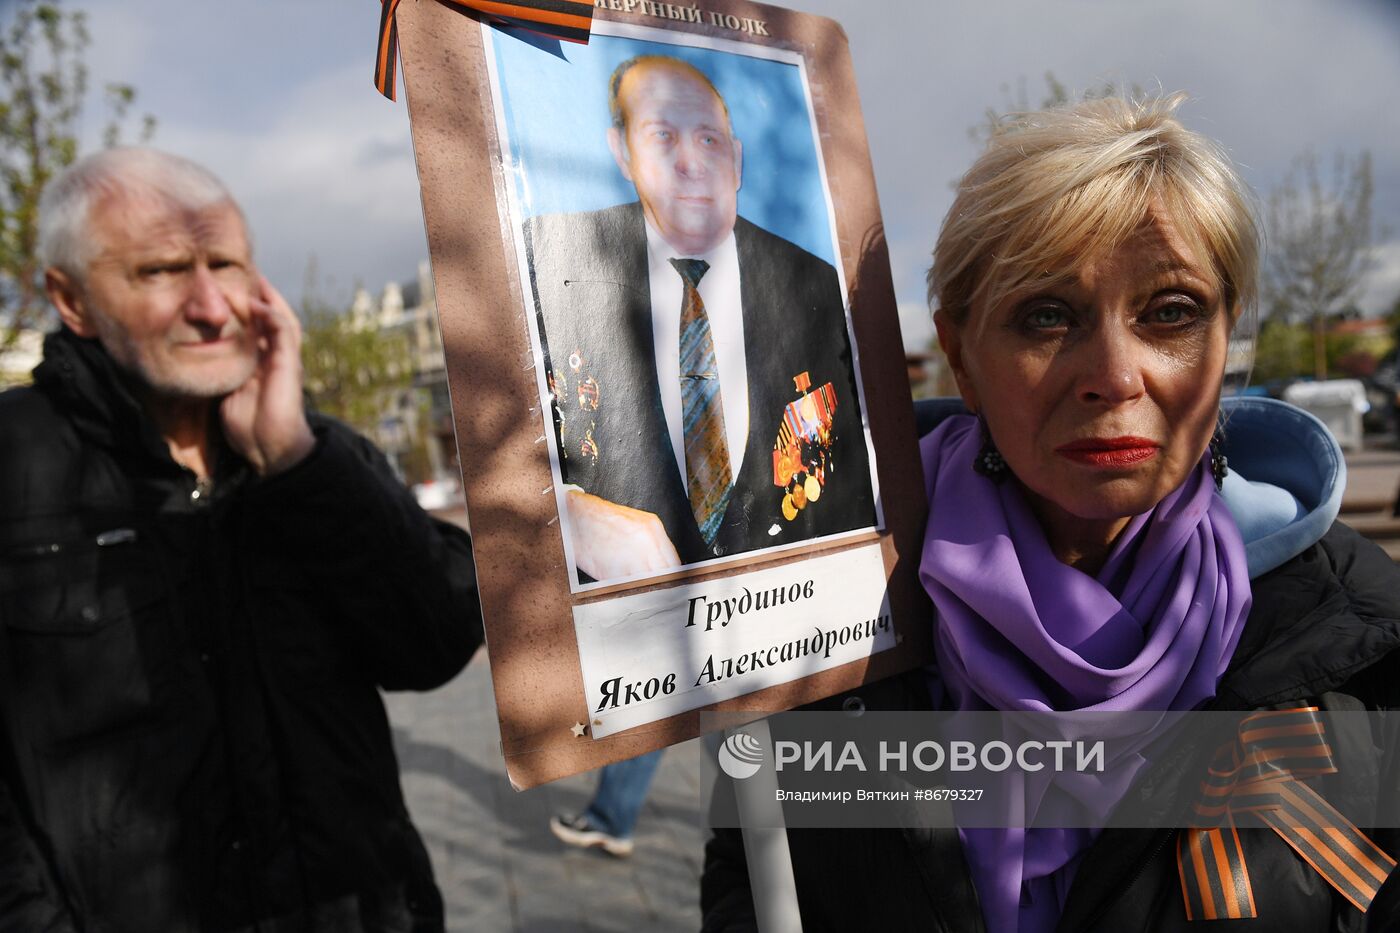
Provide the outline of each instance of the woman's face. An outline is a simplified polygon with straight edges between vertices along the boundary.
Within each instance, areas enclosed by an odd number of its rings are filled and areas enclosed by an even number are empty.
[[[1191,254],[1172,223],[1158,210],[1135,234],[1103,259],[1086,265],[1065,285],[1015,292],[992,306],[975,305],[961,328],[940,320],[940,334],[966,404],[985,418],[993,440],[1044,520],[1113,521],[1147,511],[1181,483],[1198,462],[1214,430],[1232,317],[1208,261]]]

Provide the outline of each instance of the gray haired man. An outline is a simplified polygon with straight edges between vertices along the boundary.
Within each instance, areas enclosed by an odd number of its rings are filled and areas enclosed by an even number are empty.
[[[467,536],[424,515],[369,444],[345,427],[302,410],[299,322],[280,294],[257,272],[243,214],[218,179],[194,163],[153,150],[123,149],[92,155],[50,183],[40,209],[47,293],[63,325],[47,338],[33,386],[0,394],[0,866],[0,930],[433,930],[442,928],[442,908],[421,841],[407,816],[379,688],[428,689],[454,676],[482,639]]]

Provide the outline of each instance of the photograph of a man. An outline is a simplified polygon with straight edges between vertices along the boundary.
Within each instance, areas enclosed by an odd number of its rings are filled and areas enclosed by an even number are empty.
[[[581,581],[632,578],[684,565],[869,527],[876,522],[868,458],[839,278],[832,264],[737,215],[745,152],[725,100],[702,69],[677,57],[647,53],[624,60],[609,77],[607,145],[617,170],[635,188],[636,200],[600,210],[535,216],[525,221],[524,236],[554,412],[568,531]]]

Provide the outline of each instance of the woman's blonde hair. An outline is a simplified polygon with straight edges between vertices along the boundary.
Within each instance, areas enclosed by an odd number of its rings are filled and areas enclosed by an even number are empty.
[[[1185,128],[1174,115],[1185,94],[1139,100],[1116,97],[1093,99],[1066,107],[1009,116],[997,124],[986,149],[960,181],[955,201],[943,223],[927,278],[930,305],[961,327],[975,303],[991,307],[1011,293],[1032,284],[1052,286],[1071,278],[1082,265],[1105,255],[1143,225],[1155,203],[1160,204],[1195,257],[1209,258],[1229,311],[1236,316],[1255,307],[1260,246],[1253,196],[1222,151],[1208,139]]]

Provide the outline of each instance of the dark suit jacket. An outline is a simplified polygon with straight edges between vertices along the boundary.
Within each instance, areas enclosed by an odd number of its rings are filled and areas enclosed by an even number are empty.
[[[592,212],[532,217],[524,226],[532,284],[555,401],[556,426],[564,480],[605,499],[653,513],[661,519],[684,564],[874,525],[873,495],[838,277],[832,265],[739,217],[735,229],[741,284],[749,399],[749,433],[742,466],[713,548],[706,545],[698,530],[670,440],[657,383],[644,216],[639,201]],[[827,481],[819,500],[808,504],[790,521],[781,513],[785,489],[774,482],[773,450],[786,404],[799,399],[793,378],[806,371],[812,391],[831,381],[837,398]]]

